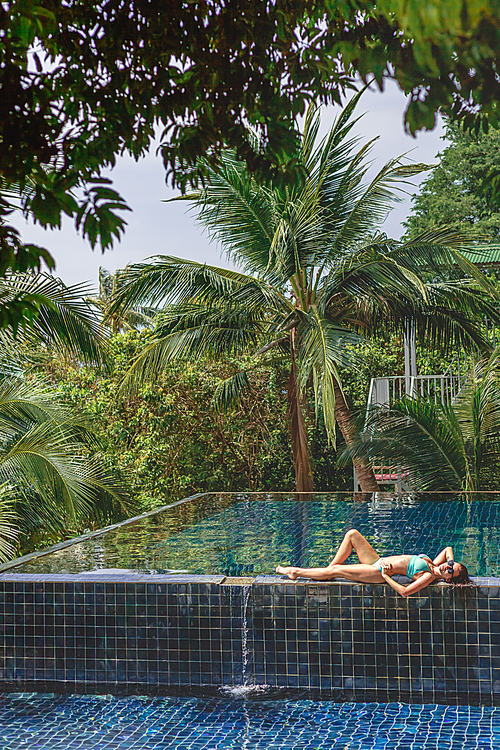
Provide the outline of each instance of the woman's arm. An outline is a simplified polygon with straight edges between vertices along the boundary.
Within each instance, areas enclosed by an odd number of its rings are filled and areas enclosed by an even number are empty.
[[[382,568],[381,573],[385,581],[399,594],[405,598],[415,593],[424,588],[435,580],[435,577],[430,573],[423,573],[417,580],[406,586],[394,581],[388,571],[392,569],[392,565],[388,563],[382,563]]]
[[[433,561],[434,565],[439,565],[445,562],[450,559],[453,561],[454,557],[453,550],[451,546],[447,546],[446,548],[441,551]]]

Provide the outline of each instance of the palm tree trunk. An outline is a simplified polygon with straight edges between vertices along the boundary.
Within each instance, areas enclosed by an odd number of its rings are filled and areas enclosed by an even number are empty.
[[[335,402],[335,412],[336,420],[346,443],[348,447],[352,447],[356,436],[356,429],[351,412],[346,402],[341,389],[337,381],[334,382]],[[379,491],[379,487],[377,483],[373,469],[365,459],[360,457],[353,457],[353,463],[362,492],[366,492],[370,493]]]
[[[313,476],[308,451],[308,445],[307,434],[302,406],[302,402],[297,383],[295,358],[292,358],[292,365],[288,384],[287,401],[287,414],[290,422],[291,440],[297,492],[313,492]]]

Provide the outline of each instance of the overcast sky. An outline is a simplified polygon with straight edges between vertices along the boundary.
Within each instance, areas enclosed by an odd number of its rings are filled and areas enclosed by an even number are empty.
[[[46,231],[20,218],[12,222],[21,230],[24,242],[33,242],[47,247],[56,260],[56,272],[68,285],[88,280],[97,285],[98,269],[101,265],[111,271],[155,254],[167,254],[217,265],[227,265],[216,244],[211,244],[185,203],[166,204],[161,202],[177,194],[166,186],[161,156],[151,153],[137,163],[129,157],[120,158],[115,168],[110,174],[115,187],[127,201],[133,211],[125,215],[128,225],[121,242],[103,255],[99,250],[92,251],[89,245],[77,235],[71,221],[65,221],[62,230]],[[380,136],[372,152],[374,173],[389,159],[409,151],[408,158],[415,162],[434,163],[436,154],[446,146],[442,139],[443,130],[440,123],[433,131],[420,133],[416,139],[405,134],[403,121],[406,99],[395,83],[390,82],[384,93],[366,91],[358,105],[358,113],[366,113],[356,127],[356,133],[367,139]],[[408,199],[392,211],[383,228],[390,237],[398,238],[402,232],[401,222],[408,214],[410,204]],[[340,110],[337,106],[322,109],[322,130],[324,133]]]

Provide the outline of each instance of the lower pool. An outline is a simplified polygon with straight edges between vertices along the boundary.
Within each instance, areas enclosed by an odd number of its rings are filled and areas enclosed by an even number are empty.
[[[324,749],[335,748],[345,750],[494,750],[500,747],[500,709],[483,707],[431,705],[411,705],[399,703],[339,703],[328,701],[270,699],[264,696],[238,700],[228,697],[125,697],[16,693],[0,697],[0,750],[17,750],[21,748],[36,748],[74,750],[167,750],[253,749],[272,750]]]

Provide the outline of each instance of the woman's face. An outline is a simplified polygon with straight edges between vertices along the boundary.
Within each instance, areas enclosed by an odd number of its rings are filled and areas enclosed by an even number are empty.
[[[437,566],[441,576],[442,576],[445,581],[451,581],[452,575],[449,571],[448,564],[449,563],[445,562],[438,566]],[[453,578],[459,574],[460,570],[458,563],[454,562],[453,566]]]

